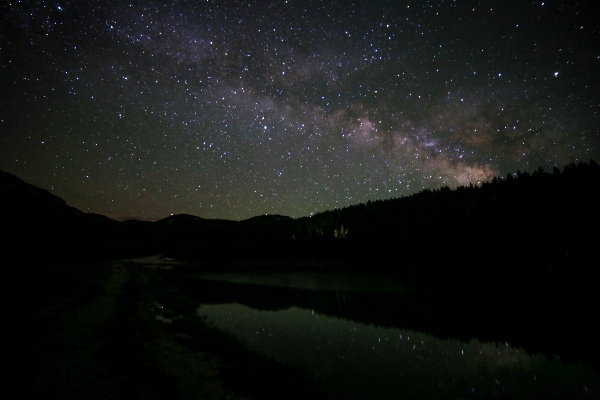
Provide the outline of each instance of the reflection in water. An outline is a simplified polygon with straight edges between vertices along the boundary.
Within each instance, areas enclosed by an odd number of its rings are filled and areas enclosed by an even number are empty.
[[[276,287],[283,287],[310,290],[319,290],[353,292],[401,293],[411,292],[409,286],[396,279],[388,277],[382,278],[377,276],[338,271],[334,272],[325,271],[321,272],[261,272],[247,273],[235,272],[213,273],[195,274],[194,276],[206,280]]]
[[[198,315],[207,316],[209,322],[231,333],[246,343],[251,350],[282,362],[305,368],[310,376],[334,398],[342,399],[357,398],[369,399],[408,398],[552,398],[597,398],[600,393],[599,377],[585,365],[567,366],[556,360],[550,361],[543,355],[530,356],[524,351],[506,344],[483,343],[472,339],[468,344],[454,339],[441,340],[429,335],[413,331],[393,328],[379,328],[294,307],[278,311],[260,311],[238,304],[204,305],[198,308]]]
[[[248,344],[251,350],[306,369],[316,382],[330,392],[332,398],[551,398],[598,398],[600,394],[600,379],[594,371],[583,364],[566,365],[557,359],[551,361],[538,351],[560,355],[573,361],[595,362],[595,357],[588,347],[597,340],[583,299],[548,295],[542,290],[505,294],[476,292],[472,293],[453,292],[437,293],[411,292],[397,282],[362,275],[273,273],[269,274],[223,274],[193,279],[183,276],[179,284],[203,304],[198,311],[216,326],[230,332]],[[513,347],[510,343],[527,348]]]

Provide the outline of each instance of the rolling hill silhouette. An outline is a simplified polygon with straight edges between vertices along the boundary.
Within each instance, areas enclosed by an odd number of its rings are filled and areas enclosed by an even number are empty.
[[[600,166],[593,160],[589,163],[568,164],[562,172],[556,168],[550,174],[540,168],[533,173],[521,172],[475,186],[426,190],[406,197],[368,202],[296,219],[278,215],[257,216],[243,221],[207,219],[191,215],[174,215],[155,222],[130,220],[120,222],[101,215],[84,213],[70,206],[63,200],[8,173],[0,172],[2,258],[25,260],[80,260],[121,258],[160,252],[177,258],[199,261],[212,268],[238,268],[246,262],[278,264],[284,269],[300,260],[308,260],[310,265],[326,265],[330,268],[361,269],[381,273],[403,275],[422,280],[452,281],[481,286],[539,282],[549,277],[578,276],[586,273],[591,261],[598,259],[594,249],[598,242],[599,204],[597,190],[600,179]]]

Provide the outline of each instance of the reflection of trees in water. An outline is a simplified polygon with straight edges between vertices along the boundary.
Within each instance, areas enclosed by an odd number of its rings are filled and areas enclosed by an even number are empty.
[[[551,362],[541,354],[532,355],[508,343],[483,342],[475,339],[465,342],[454,338],[440,339],[434,336],[409,329],[384,328],[361,324],[350,320],[325,316],[295,307],[275,312],[264,312],[234,303],[215,305],[204,305],[197,310],[216,326],[229,332],[248,344],[251,350],[293,365],[301,365],[319,382],[334,393],[333,398],[455,398],[467,392],[485,398],[499,394],[503,398],[548,398],[553,394],[580,397],[586,384],[592,396],[600,390],[600,382],[594,372],[582,365],[565,367],[560,361]]]
[[[394,293],[348,292],[300,289],[187,278],[177,282],[201,303],[209,304],[238,303],[259,310],[284,310],[294,307],[312,310],[320,314],[351,320],[378,327],[409,329],[428,333],[440,338],[457,338],[466,343],[474,338],[487,342],[510,343],[524,348],[530,352],[542,352],[551,357],[558,353],[565,361],[584,361],[590,365],[599,365],[594,353],[590,353],[589,348],[596,340],[593,329],[585,330],[585,323],[574,310],[575,305],[560,297],[546,298],[542,304],[532,290],[526,293],[513,292],[511,296],[476,293],[444,293],[435,295],[430,293]]]

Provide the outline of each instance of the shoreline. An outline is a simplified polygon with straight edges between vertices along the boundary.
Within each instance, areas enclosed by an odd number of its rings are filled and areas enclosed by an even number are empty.
[[[250,353],[241,342],[209,325],[195,313],[197,304],[162,277],[163,267],[175,265],[172,261],[154,256],[94,264],[74,264],[38,274],[23,274],[21,295],[31,297],[29,304],[18,304],[9,312],[16,320],[2,333],[3,363],[12,367],[5,376],[7,384],[0,391],[5,398],[59,398],[68,399],[139,398],[143,399],[178,398],[231,399],[274,398],[322,398],[301,370],[285,366]],[[25,291],[34,287],[39,293]]]

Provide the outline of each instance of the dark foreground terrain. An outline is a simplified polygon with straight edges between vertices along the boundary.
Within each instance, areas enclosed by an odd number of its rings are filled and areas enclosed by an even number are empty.
[[[582,362],[599,371],[593,316],[586,311],[595,308],[587,303],[570,310],[561,308],[561,300],[535,290],[537,298],[528,298],[522,292],[491,296],[449,291],[442,293],[426,293],[424,288],[416,288],[400,296],[386,293],[357,292],[341,295],[337,292],[198,281],[190,276],[198,267],[167,262],[157,257],[99,263],[82,263],[42,269],[31,265],[28,273],[16,270],[4,276],[13,283],[10,291],[2,290],[3,320],[11,322],[2,329],[2,362],[5,373],[0,395],[4,398],[45,398],[76,399],[87,398],[280,399],[326,398],[308,378],[306,372],[252,354],[235,338],[214,328],[195,313],[199,303],[234,302],[265,310],[278,310],[298,306],[322,314],[383,327],[395,327],[428,333],[440,338],[457,338],[468,344],[475,337],[492,343],[507,340],[533,354],[543,352],[551,359],[557,354],[564,355],[559,363],[578,364]],[[597,390],[600,378],[592,379],[589,390]],[[594,398],[598,393],[591,391],[586,398]],[[580,297],[591,299],[591,294]]]
[[[11,278],[11,289],[3,288],[2,364],[4,373],[1,398],[88,399],[124,398],[157,399],[231,399],[320,398],[321,394],[313,387],[302,371],[260,358],[249,353],[242,344],[226,334],[212,328],[194,314],[197,303],[190,300],[161,276],[156,264],[117,261],[97,264],[70,265],[51,269],[32,266],[29,273],[2,274],[4,279]]]

